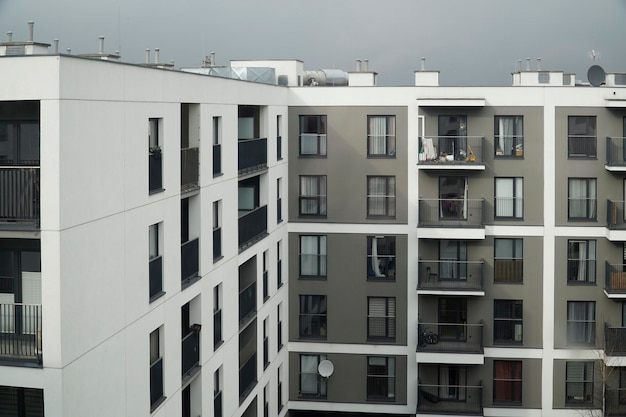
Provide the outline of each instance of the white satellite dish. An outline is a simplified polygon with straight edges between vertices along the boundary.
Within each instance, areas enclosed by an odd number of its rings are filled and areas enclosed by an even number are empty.
[[[323,360],[319,363],[318,368],[318,372],[322,377],[327,378],[333,374],[334,370],[334,365],[331,361],[327,360]]]

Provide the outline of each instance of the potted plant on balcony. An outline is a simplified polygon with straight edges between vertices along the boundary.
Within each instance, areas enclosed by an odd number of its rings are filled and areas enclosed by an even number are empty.
[[[156,145],[149,147],[149,152],[150,154],[155,156],[156,157],[160,157],[161,155],[161,147],[157,145]]]

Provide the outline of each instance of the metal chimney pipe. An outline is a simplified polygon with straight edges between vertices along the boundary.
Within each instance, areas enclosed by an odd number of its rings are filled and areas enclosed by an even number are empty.
[[[425,65],[426,59],[425,57],[421,57],[421,64],[420,68],[422,72],[423,71],[425,70]]]
[[[28,24],[28,31],[29,33],[28,42],[33,42],[34,36],[34,21],[29,21]]]
[[[145,63],[148,64],[150,63],[150,49],[148,48],[146,48],[145,59]]]
[[[517,61],[517,72],[521,72],[522,70],[522,61],[523,60],[519,59]]]
[[[217,54],[213,51],[211,51],[210,54],[210,64],[211,66],[215,66],[216,64],[215,55]]]
[[[10,31],[8,31],[7,34],[7,42],[12,42],[12,37],[13,33]]]
[[[361,61],[362,60],[358,59],[356,61],[356,72],[361,72]]]
[[[155,54],[155,63],[159,64],[159,53],[160,49],[159,48],[155,48],[154,50]]]
[[[104,36],[99,36],[99,48],[98,53],[100,54],[104,54]]]
[[[66,51],[68,55],[71,55],[71,48],[66,48]]]
[[[363,64],[363,68],[364,66],[363,70],[366,72],[370,71],[369,70],[368,68],[369,64],[368,66],[369,62],[368,59],[364,59]]]
[[[541,71],[541,59],[539,56],[537,59],[537,71]]]
[[[59,39],[55,39],[53,40],[54,48],[54,54],[58,54],[59,52]]]
[[[530,71],[531,67],[530,69],[530,59],[528,56],[526,59],[526,71]]]

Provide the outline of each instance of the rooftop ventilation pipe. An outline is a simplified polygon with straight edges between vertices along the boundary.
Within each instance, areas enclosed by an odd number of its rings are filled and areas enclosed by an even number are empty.
[[[34,21],[29,21],[28,24],[28,34],[29,32],[28,42],[33,42],[34,36]]]
[[[154,51],[155,60],[155,64],[158,64],[159,62],[159,53],[160,49],[159,48],[155,48]]]
[[[146,48],[145,53],[145,63],[148,64],[150,63],[150,49],[148,48]]]
[[[517,72],[521,72],[522,70],[522,61],[523,60],[519,59],[517,61]]]
[[[368,72],[369,71],[368,67],[369,61],[368,59],[364,59],[363,64],[363,70],[364,72]]]
[[[541,71],[541,59],[539,56],[537,59],[537,71]]]
[[[54,48],[54,54],[58,54],[59,52],[59,39],[55,39],[53,40]]]
[[[99,48],[98,53],[100,54],[104,54],[104,36],[99,36]]]
[[[421,65],[420,67],[421,71],[424,71],[425,69],[426,58],[425,57],[421,57]]]
[[[361,72],[361,61],[362,60],[358,59],[356,61],[356,72]]]
[[[210,54],[210,64],[211,66],[215,66],[216,64],[215,55],[217,54],[213,51],[211,51]]]
[[[7,42],[12,42],[12,37],[13,33],[10,31],[8,31],[7,34]]]
[[[68,55],[71,55],[71,48],[66,48],[66,51]]]
[[[527,57],[526,60],[526,71],[530,71],[531,70],[530,61],[531,61],[529,57]]]

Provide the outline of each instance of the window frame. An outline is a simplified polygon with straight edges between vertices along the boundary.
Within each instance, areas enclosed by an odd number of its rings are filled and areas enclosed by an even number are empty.
[[[579,405],[581,404],[592,405],[594,401],[594,391],[595,365],[593,361],[566,361],[565,374],[565,405]],[[582,372],[582,380],[568,378],[570,365],[574,364],[582,364],[583,367]],[[574,384],[582,384],[582,398],[577,400],[574,395],[570,395],[570,386]],[[591,377],[589,380],[589,372]]]
[[[388,402],[392,402],[396,400],[396,389],[395,385],[396,373],[396,358],[388,356],[367,356],[367,393],[366,395],[367,401]],[[374,392],[383,387],[376,383],[378,378],[386,378],[387,382],[386,387],[386,393],[382,393]],[[380,365],[372,364],[372,360],[378,360],[383,358],[384,362],[384,365]],[[383,367],[384,373],[375,373],[374,366]]]
[[[494,219],[496,220],[507,219],[524,220],[524,177],[494,177]],[[511,199],[512,206],[509,210],[513,213],[510,216],[498,214],[498,199]],[[498,183],[507,181],[511,181],[512,197],[498,197]],[[508,203],[504,211],[509,211]],[[517,190],[521,187],[521,191]]]
[[[568,239],[567,252],[567,285],[597,285],[597,241],[594,239]],[[580,244],[584,243],[586,255],[584,259],[580,259],[580,255],[578,259],[572,258],[572,245],[576,243]],[[581,260],[583,263],[583,269],[584,279],[574,279],[574,275],[579,276],[581,271],[580,265]],[[576,264],[578,264],[578,268],[574,268]]]
[[[327,359],[327,355],[323,354],[302,353],[299,355],[298,392],[298,397],[310,399],[318,398],[323,399],[327,397],[327,378],[322,377],[318,372],[319,363],[322,361]],[[303,393],[303,378],[308,376],[309,378],[316,377],[316,389],[315,393],[311,392]],[[316,368],[311,372],[303,372],[303,358],[316,358]]]
[[[521,405],[523,398],[523,362],[518,360],[493,360],[493,403],[499,403],[517,405]],[[497,382],[502,382],[506,385],[510,384],[509,398],[497,398]],[[508,371],[510,375],[508,378],[505,376],[498,377],[498,364],[502,364],[502,370]],[[519,373],[519,377],[515,376]]]
[[[396,218],[397,213],[396,208],[396,176],[386,176],[382,175],[378,176],[371,176],[367,175],[367,218]],[[375,191],[371,191],[374,181],[375,180],[384,180],[384,194],[374,194]],[[378,204],[374,204],[374,202],[382,198],[384,213],[373,213],[373,206]]]
[[[327,235],[300,235],[299,244],[299,278],[315,278],[326,279],[328,272],[327,256],[328,252],[328,242]],[[316,241],[316,252],[308,253],[303,253],[303,238],[314,238]],[[312,265],[315,269],[314,273],[306,273],[303,269],[303,257],[307,256],[315,257],[315,265]]]
[[[323,294],[299,295],[299,339],[326,339],[328,331],[327,328],[327,296]],[[313,332],[314,322],[319,321],[318,326],[320,327],[315,331]],[[306,326],[302,325],[307,322],[312,327],[305,333]],[[310,310],[305,307],[316,307]]]
[[[494,158],[501,159],[522,159],[524,156],[524,116],[520,115],[496,115],[494,118]],[[514,135],[500,135],[500,121],[505,119],[512,120]],[[509,137],[512,137],[511,154],[505,154],[505,149],[500,146],[499,142],[501,138],[504,140]],[[520,127],[521,133],[517,132]],[[499,148],[501,153],[497,153]]]
[[[523,283],[523,238],[494,238],[494,283]],[[511,241],[511,247],[512,251],[511,256],[499,256],[498,242]],[[513,270],[513,272],[509,272],[513,278],[517,275],[519,268],[519,273],[521,276],[519,280],[514,279],[506,280],[500,279],[499,277],[506,275],[506,271],[500,274],[500,269],[506,269]],[[510,267],[507,268],[505,262],[510,263]],[[499,251],[505,251],[501,247]],[[520,252],[519,256],[516,252]],[[499,265],[504,265],[501,267],[497,266]]]
[[[327,194],[328,190],[327,175],[299,175],[299,201],[298,208],[299,216],[306,217],[327,217]],[[306,202],[315,202],[315,210],[309,212],[305,212],[304,207]],[[305,183],[310,182],[309,187],[317,189],[317,194],[305,194]]]
[[[367,263],[366,268],[368,280],[377,281],[395,281],[396,273],[396,236],[367,236]],[[381,249],[386,252],[393,252],[391,253],[380,253]],[[376,255],[373,254],[374,247],[376,248]],[[381,269],[385,272],[381,274]],[[382,245],[379,244],[382,239]],[[374,246],[374,242],[377,244]]]
[[[598,141],[597,140],[597,116],[575,115],[569,115],[567,123],[568,135],[568,145],[567,149],[568,155],[568,159],[593,159],[597,160]],[[573,148],[580,146],[580,143],[572,143],[586,139],[594,142],[590,145],[584,143],[583,147],[588,145],[588,149],[592,152],[577,153],[573,152]],[[575,133],[571,129],[579,125],[576,120],[586,120],[584,124],[587,131],[585,134]],[[590,120],[594,123],[589,124]],[[589,132],[590,129],[594,132]]]
[[[163,222],[159,222],[149,226],[148,234],[149,244],[149,254],[148,258],[149,266],[149,302],[151,303],[165,294],[163,287],[163,257],[162,253],[163,227]],[[155,287],[153,287],[154,284],[159,284]]]
[[[597,178],[591,177],[568,177],[568,221],[597,221],[598,202],[597,199]],[[584,211],[587,213],[586,216],[572,216],[572,200],[579,200],[582,199],[586,201]],[[584,181],[585,197],[575,198],[571,196],[573,181]],[[591,189],[592,184],[593,184],[594,197],[590,196],[592,190]]]
[[[376,340],[385,341],[395,341],[397,334],[396,324],[397,306],[396,297],[376,297],[367,297],[367,339],[370,341]],[[374,305],[377,303],[383,303],[384,312],[375,311],[376,309],[382,307]],[[380,322],[384,322],[384,326],[376,325]],[[379,327],[384,327],[383,332],[380,331]]]
[[[567,321],[567,344],[570,346],[596,346],[596,301],[567,301]],[[575,306],[580,307],[579,313],[584,310],[583,318],[570,317],[570,313],[575,313]],[[592,317],[587,317],[591,311],[592,313]]]
[[[299,157],[310,158],[318,158],[320,157],[325,158],[327,155],[327,115],[299,115],[299,136],[298,145]],[[311,138],[308,140],[315,140],[315,152],[310,152],[303,153],[303,135],[316,135],[315,139]],[[313,129],[308,126],[308,119],[316,120],[317,129]],[[310,131],[308,130],[318,130],[316,131]]]
[[[493,322],[493,344],[523,345],[523,300],[494,299]],[[511,338],[502,337],[502,332],[511,334]],[[520,325],[519,340],[517,340],[517,325]],[[508,329],[509,325],[512,325],[511,329]],[[502,312],[506,312],[506,314],[501,315]],[[498,331],[500,327],[501,331]]]
[[[397,143],[396,138],[396,115],[367,115],[367,158],[396,158],[396,147]],[[385,131],[384,135],[376,135],[372,133],[373,125],[375,119],[384,119],[384,123]],[[374,147],[372,141],[375,141],[378,136],[384,136],[384,144],[385,152],[378,153],[373,150]]]

